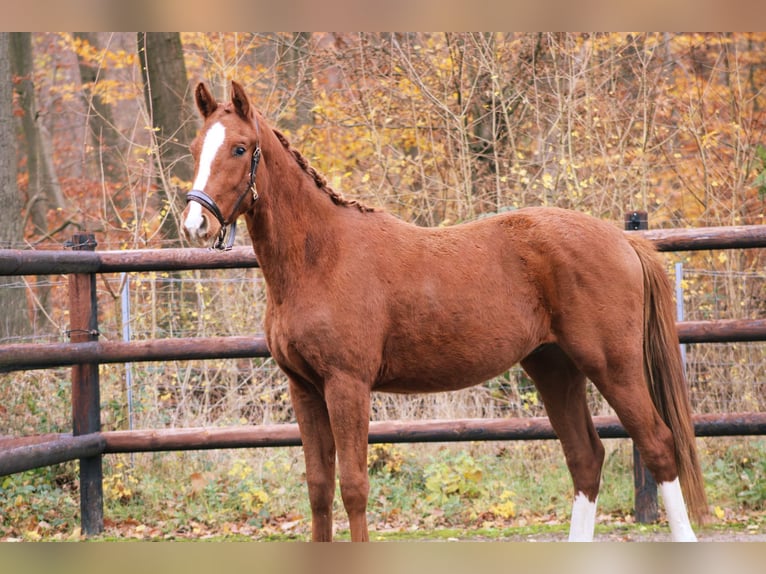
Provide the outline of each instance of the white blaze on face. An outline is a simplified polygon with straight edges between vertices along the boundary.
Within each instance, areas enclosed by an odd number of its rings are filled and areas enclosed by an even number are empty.
[[[192,186],[192,189],[204,191],[211,173],[212,164],[220,148],[223,144],[225,137],[225,128],[220,122],[216,122],[207,132],[202,147],[197,174]],[[196,236],[198,231],[203,223],[202,210],[202,206],[196,202],[190,202],[187,216],[184,222],[184,227],[191,236]]]

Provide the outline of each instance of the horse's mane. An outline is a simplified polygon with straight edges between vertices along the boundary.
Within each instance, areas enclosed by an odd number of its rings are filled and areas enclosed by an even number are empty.
[[[344,198],[342,194],[333,189],[328,185],[325,177],[314,169],[302,154],[297,150],[292,147],[288,139],[281,132],[276,129],[272,128],[273,132],[279,140],[287,152],[291,153],[297,163],[301,168],[305,172],[313,179],[319,189],[325,192],[332,200],[337,205],[348,207],[355,207],[362,213],[375,211],[375,208],[367,206],[356,200]]]

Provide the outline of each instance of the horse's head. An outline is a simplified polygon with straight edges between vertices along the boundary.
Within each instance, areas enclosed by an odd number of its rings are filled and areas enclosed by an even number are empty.
[[[216,238],[215,247],[223,249],[232,246],[236,218],[251,208],[257,199],[255,182],[260,155],[258,123],[254,111],[242,87],[237,82],[232,82],[231,102],[225,103],[217,102],[202,82],[198,85],[195,92],[196,105],[205,120],[202,129],[190,146],[195,163],[195,175],[192,189],[187,195],[187,205],[182,216],[184,233],[189,240],[198,244],[208,244]],[[228,228],[229,242],[224,239]]]

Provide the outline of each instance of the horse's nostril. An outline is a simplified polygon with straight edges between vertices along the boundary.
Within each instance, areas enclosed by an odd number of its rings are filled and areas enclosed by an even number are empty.
[[[193,241],[201,241],[205,239],[210,227],[206,217],[200,211],[199,205],[191,205],[188,210],[184,218],[182,227],[187,238]]]

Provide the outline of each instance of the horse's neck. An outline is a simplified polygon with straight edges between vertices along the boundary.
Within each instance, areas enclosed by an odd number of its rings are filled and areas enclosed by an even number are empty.
[[[270,183],[275,184],[263,198],[264,204],[256,217],[248,216],[247,222],[255,253],[271,291],[275,296],[299,282],[316,262],[317,258],[328,259],[328,250],[332,249],[334,228],[340,220],[345,209],[335,205],[327,194],[316,186],[315,182],[295,163],[295,170],[277,177],[271,174]],[[289,165],[293,158],[288,158]]]

